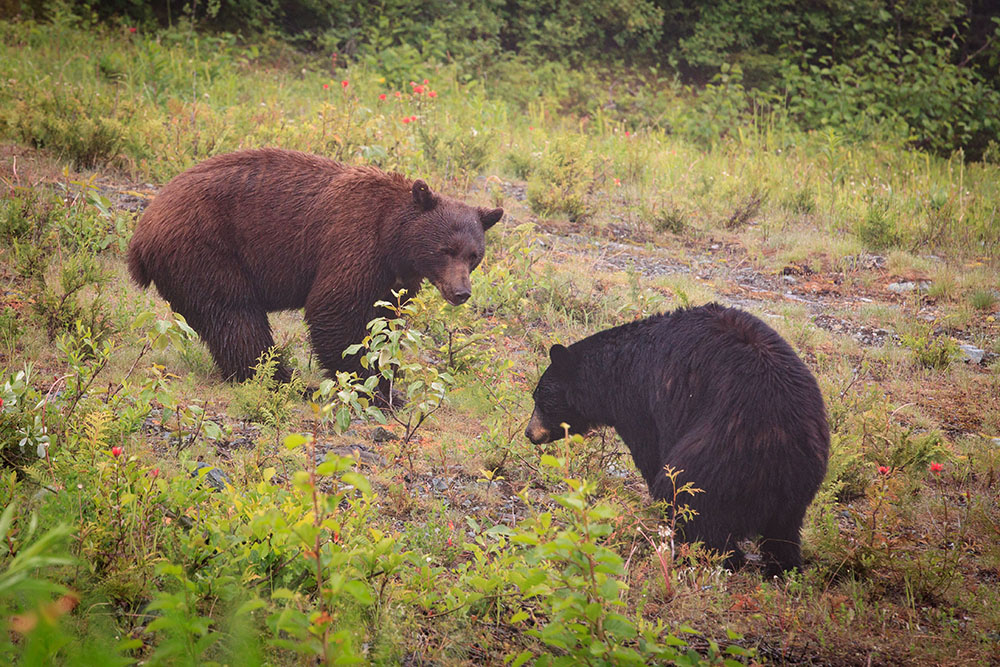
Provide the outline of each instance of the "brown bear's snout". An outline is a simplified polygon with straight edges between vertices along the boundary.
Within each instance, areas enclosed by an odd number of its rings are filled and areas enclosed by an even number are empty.
[[[438,280],[432,280],[446,301],[452,305],[460,305],[466,302],[471,296],[471,282],[468,267],[462,263],[454,262],[447,267]]]

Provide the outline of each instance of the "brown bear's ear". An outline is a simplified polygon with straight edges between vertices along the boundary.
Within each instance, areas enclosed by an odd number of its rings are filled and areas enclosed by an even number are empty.
[[[430,190],[427,184],[422,180],[419,179],[413,182],[412,191],[413,198],[422,211],[429,211],[436,205],[437,199]]]
[[[497,208],[488,211],[481,208],[479,210],[479,215],[484,231],[487,230],[499,221],[502,217],[504,212],[502,208]]]
[[[576,364],[575,356],[570,349],[560,344],[555,344],[550,349],[550,357],[552,368],[558,372],[567,372],[572,370]]]

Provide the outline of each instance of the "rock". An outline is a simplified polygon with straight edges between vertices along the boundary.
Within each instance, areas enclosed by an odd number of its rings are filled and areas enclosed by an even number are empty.
[[[371,433],[371,437],[373,441],[379,443],[389,441],[399,440],[399,436],[394,434],[383,427],[377,426]]]
[[[326,453],[347,457],[356,457],[362,463],[378,466],[383,466],[387,463],[384,457],[373,451],[368,447],[360,443],[350,446],[331,447]]]
[[[886,287],[890,291],[899,294],[903,294],[915,291],[926,291],[931,285],[930,281],[923,280],[921,281],[908,281],[891,283]]]
[[[960,344],[959,349],[965,356],[967,361],[976,364],[981,364],[985,354],[984,350],[978,348],[972,345],[966,344]]]
[[[196,462],[195,467],[193,471],[192,476],[196,477],[200,475],[200,471],[204,469],[209,468],[208,472],[204,473],[202,477],[210,486],[219,491],[224,491],[227,484],[231,484],[227,474],[219,468],[203,462]]]
[[[1000,438],[992,438],[991,441],[992,445],[996,447],[1000,448]]]
[[[797,279],[792,275],[784,275],[780,277],[783,281],[789,284],[793,284],[797,283]]]

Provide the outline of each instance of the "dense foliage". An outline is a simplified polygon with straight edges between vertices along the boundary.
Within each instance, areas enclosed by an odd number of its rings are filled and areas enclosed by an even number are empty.
[[[211,29],[252,36],[269,35],[346,59],[360,59],[376,64],[392,76],[415,64],[429,61],[456,62],[470,77],[507,79],[511,62],[560,68],[614,66],[599,77],[614,86],[626,62],[641,81],[655,86],[658,78],[673,75],[701,84],[727,72],[737,74],[742,85],[737,103],[742,113],[780,106],[804,129],[833,127],[859,138],[897,136],[942,155],[961,148],[969,159],[1000,155],[1000,18],[990,0],[920,0],[916,2],[828,0],[805,4],[791,0],[760,0],[692,3],[675,0],[424,0],[415,3],[401,0],[210,0],[185,4],[134,0],[76,1],[77,9],[91,9],[103,18],[163,26],[188,19]],[[59,10],[60,3],[24,0],[22,14],[44,18]],[[578,111],[592,113],[599,99]]]
[[[814,77],[804,61],[771,61],[800,86],[828,85],[841,113],[804,130],[802,101],[767,93],[768,69],[723,48],[717,65],[675,60],[684,76],[712,77],[703,87],[618,68],[626,50],[640,54],[656,31],[636,27],[633,42],[594,44],[571,30],[575,7],[599,12],[599,3],[545,5],[563,40],[582,39],[581,62],[603,65],[576,69],[540,44],[513,54],[499,29],[479,37],[485,57],[450,46],[436,54],[391,34],[375,49],[360,24],[355,38],[332,36],[330,50],[304,54],[279,40],[285,3],[271,3],[271,25],[223,24],[227,11],[258,3],[191,2],[195,22],[173,14],[162,28],[156,4],[124,3],[103,23],[73,4],[23,5],[20,19],[0,22],[0,591],[0,664],[304,664],[349,662],[467,664],[877,664],[989,662],[1000,625],[1000,223],[1000,166],[952,152],[943,158],[917,145],[903,121],[856,103],[835,77],[851,75],[869,100],[880,100],[879,69],[852,68]],[[283,386],[268,376],[276,357],[262,357],[257,378],[237,386],[221,382],[204,347],[156,295],[129,282],[123,254],[140,208],[176,173],[214,154],[268,144],[404,172],[474,204],[505,207],[464,307],[449,307],[429,285],[409,304],[393,304],[351,351],[378,363],[407,402],[390,413],[371,401],[372,379],[321,376],[309,356],[305,330],[294,312],[274,316],[275,338],[301,377]],[[718,555],[677,540],[689,487],[657,507],[612,429],[535,448],[522,434],[548,347],[665,309],[715,300],[737,305],[768,319],[816,373],[829,411],[833,443],[829,473],[806,518],[802,541],[807,568],[786,578],[762,581],[757,568],[727,574]],[[682,38],[695,41],[700,13],[635,2],[647,19],[690,27]],[[905,103],[948,105],[962,87],[942,76],[937,97],[921,84]],[[413,32],[465,16],[457,6],[414,23]],[[510,5],[467,5],[496,18]],[[375,15],[404,7],[385,3],[359,8]],[[930,74],[923,60],[911,69],[915,85]],[[525,2],[518,30],[534,30]]]

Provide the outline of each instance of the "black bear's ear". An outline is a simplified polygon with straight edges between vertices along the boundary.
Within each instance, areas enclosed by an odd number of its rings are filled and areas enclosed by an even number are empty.
[[[437,200],[426,183],[422,180],[418,179],[412,184],[412,194],[415,201],[422,211],[429,211],[436,205]]]
[[[487,230],[499,221],[502,217],[504,212],[502,208],[496,208],[491,210],[487,210],[480,208],[479,213],[480,220],[484,231]]]
[[[570,349],[560,344],[554,344],[549,351],[552,368],[558,372],[564,372],[571,371],[575,366],[575,356]]]

